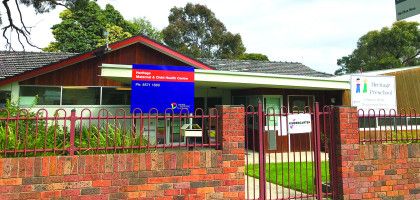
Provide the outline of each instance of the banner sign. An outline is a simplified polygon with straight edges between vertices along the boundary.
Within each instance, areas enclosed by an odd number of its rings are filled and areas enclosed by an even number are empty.
[[[188,111],[190,113],[194,113],[194,67],[178,66],[165,66],[147,65],[133,64],[132,69],[132,79],[131,102],[131,113],[136,109],[141,109],[143,113],[149,112],[151,108],[156,108],[159,113],[164,113],[166,109],[168,113],[172,113],[172,109],[176,113]]]
[[[397,110],[396,93],[396,85],[394,76],[374,76],[352,75],[350,79],[351,87],[351,105],[360,109],[364,110],[366,116],[369,110],[375,111],[376,114],[379,114],[379,110],[383,109],[385,111],[381,111],[381,114],[388,114],[391,109]],[[373,112],[371,111],[371,115]]]
[[[415,15],[420,14],[420,1],[418,0],[395,0],[396,8],[396,14],[397,20],[402,20],[406,18],[411,17]]]

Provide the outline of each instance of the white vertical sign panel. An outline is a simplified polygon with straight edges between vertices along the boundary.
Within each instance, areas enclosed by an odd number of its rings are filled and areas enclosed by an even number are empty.
[[[392,109],[397,110],[396,93],[396,85],[394,76],[370,76],[356,75],[352,75],[350,79],[351,89],[351,106],[357,107],[359,109],[363,109],[366,115],[370,109],[374,110],[378,114],[380,109],[384,109],[386,114]],[[383,114],[383,111],[380,112]]]

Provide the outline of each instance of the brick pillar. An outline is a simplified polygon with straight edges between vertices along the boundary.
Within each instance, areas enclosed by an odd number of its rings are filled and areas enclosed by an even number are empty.
[[[245,153],[244,149],[245,143],[245,134],[244,130],[245,124],[245,119],[244,106],[236,106],[224,105],[222,106],[217,106],[219,117],[218,126],[219,130],[218,137],[219,141],[221,141],[223,173],[228,173],[230,177],[228,181],[224,181],[223,185],[227,191],[223,193],[223,199],[245,199],[245,178],[244,180]]]
[[[356,180],[359,176],[354,174],[355,165],[355,161],[359,161],[359,155],[360,149],[359,144],[358,115],[356,107],[338,107],[338,111],[335,117],[337,127],[336,128],[337,133],[335,135],[337,136],[336,140],[337,164],[337,176],[336,183],[339,195],[338,199],[362,199],[362,195],[357,193],[356,191],[358,187]]]

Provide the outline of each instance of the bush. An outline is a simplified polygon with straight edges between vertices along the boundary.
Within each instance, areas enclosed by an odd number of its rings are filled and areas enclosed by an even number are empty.
[[[0,147],[0,151],[8,151],[7,156],[18,157],[24,156],[51,155],[68,155],[67,149],[70,147],[70,121],[66,120],[66,124],[61,120],[45,119],[40,111],[36,113],[27,108],[27,110],[21,109],[15,104],[7,101],[5,109],[0,112]],[[83,149],[79,152],[75,151],[75,154],[104,153],[108,153],[140,152],[144,152],[143,148],[148,144],[147,140],[140,136],[131,133],[131,129],[126,130],[121,128],[117,123],[109,124],[105,126],[95,125],[76,127],[75,132],[75,144],[76,150]],[[105,147],[140,147],[136,149],[114,149],[93,151],[96,149]],[[55,113],[54,117],[60,117]],[[6,155],[3,153],[0,157]]]

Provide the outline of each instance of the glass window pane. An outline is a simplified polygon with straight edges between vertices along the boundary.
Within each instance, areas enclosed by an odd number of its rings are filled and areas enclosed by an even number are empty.
[[[207,106],[208,110],[210,108],[215,108],[217,104],[218,105],[222,105],[222,98],[220,97],[208,97],[207,100]]]
[[[233,99],[233,105],[245,105],[246,108],[248,106],[246,101],[246,97],[244,96],[234,96]]]
[[[102,90],[102,105],[130,105],[131,88],[109,88],[103,87]]]
[[[63,87],[63,95],[62,104],[65,105],[99,105],[100,91],[100,87]]]
[[[10,100],[11,96],[11,91],[0,91],[0,107],[3,108],[5,107],[7,100]]]
[[[37,105],[60,105],[60,101],[61,89],[60,87],[52,87],[32,86],[20,86],[20,91],[19,104],[22,105],[31,105],[35,103],[38,96],[38,100]]]
[[[409,120],[408,124],[411,125],[420,125],[420,118],[409,118]]]
[[[290,113],[299,112],[303,112],[308,110],[308,106],[312,111],[312,106],[314,98],[313,96],[307,95],[309,96],[304,95],[300,96],[289,95],[288,97],[289,101],[289,111]]]
[[[376,118],[374,117],[359,117],[359,128],[375,128],[376,126]]]

